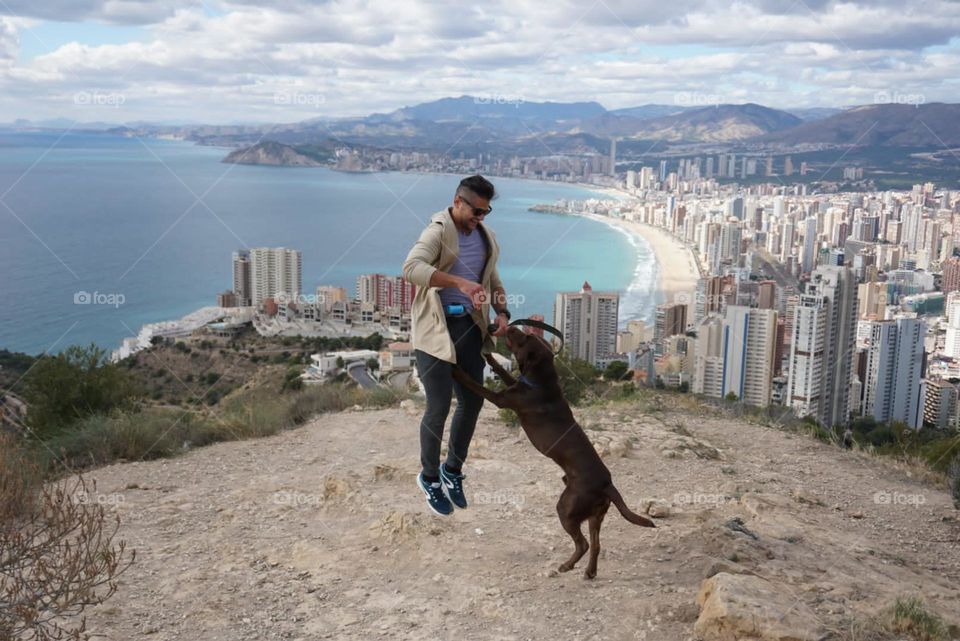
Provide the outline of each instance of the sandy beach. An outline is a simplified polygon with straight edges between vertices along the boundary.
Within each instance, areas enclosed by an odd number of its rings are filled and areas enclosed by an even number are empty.
[[[663,293],[663,302],[679,302],[692,305],[700,275],[692,250],[664,230],[650,225],[611,217],[585,213],[585,216],[612,226],[617,227],[642,238],[649,244],[653,251],[658,265],[658,289]]]

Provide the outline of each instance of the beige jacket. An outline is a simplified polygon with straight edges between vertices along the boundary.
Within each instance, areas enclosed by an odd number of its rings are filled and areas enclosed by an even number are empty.
[[[430,287],[431,276],[437,269],[447,273],[452,267],[458,255],[459,247],[458,233],[451,215],[447,209],[434,214],[407,256],[402,269],[403,278],[417,287],[411,310],[411,341],[414,349],[418,349],[450,363],[456,363],[456,354],[453,342],[448,333],[438,287]],[[499,253],[499,247],[492,231],[481,222],[477,228],[487,237],[488,255],[480,282],[491,298],[494,289],[503,287],[496,266]],[[487,330],[490,314],[490,300],[472,312],[473,319],[480,328],[483,338],[482,353],[488,353],[494,350],[494,340]]]

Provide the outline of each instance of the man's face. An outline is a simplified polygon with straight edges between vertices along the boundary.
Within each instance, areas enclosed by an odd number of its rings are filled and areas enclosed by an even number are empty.
[[[484,211],[489,210],[489,200],[483,198],[474,194],[456,194],[454,201],[454,210],[461,225],[468,232],[476,229],[478,225],[485,217]]]

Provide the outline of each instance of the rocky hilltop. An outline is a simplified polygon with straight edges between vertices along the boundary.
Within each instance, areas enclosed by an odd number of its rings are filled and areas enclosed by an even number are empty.
[[[272,141],[264,141],[251,146],[233,151],[226,156],[221,162],[239,164],[284,166],[303,167],[317,167],[325,165],[315,158],[305,155],[292,146]]]
[[[611,510],[604,525],[598,578],[584,581],[581,567],[564,575],[555,570],[573,546],[556,519],[555,505],[562,487],[559,468],[535,451],[521,432],[500,422],[493,408],[484,407],[467,471],[471,508],[444,519],[428,512],[414,481],[417,471],[419,407],[323,415],[301,428],[271,438],[214,444],[171,460],[117,464],[91,472],[101,499],[122,517],[121,534],[137,552],[137,562],[121,579],[118,595],[89,612],[88,627],[98,640],[384,639],[647,639],[651,641],[743,639],[783,640],[913,638],[907,635],[870,636],[898,599],[922,598],[927,613],[941,616],[946,625],[960,623],[960,524],[948,493],[907,469],[856,451],[844,451],[809,438],[697,408],[667,409],[677,396],[636,404],[615,404],[576,411],[630,506],[656,516],[659,529],[633,527]]]

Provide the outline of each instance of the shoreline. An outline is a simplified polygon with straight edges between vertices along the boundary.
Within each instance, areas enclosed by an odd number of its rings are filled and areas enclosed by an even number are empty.
[[[629,223],[611,217],[590,216],[631,236],[643,238],[654,254],[656,291],[663,292],[657,295],[657,304],[662,296],[666,301],[683,289],[684,283],[663,277],[665,273],[671,273],[676,270],[670,264],[670,254],[678,252],[663,251],[663,239],[658,239],[655,232],[651,235],[643,230],[630,228]],[[578,182],[544,180],[530,176],[504,176],[488,175],[492,181],[505,180],[516,181],[532,185],[537,184],[547,189],[557,187],[557,197],[569,197],[561,192],[569,188],[584,190],[591,195],[585,197],[608,198],[626,202],[632,196],[612,186]],[[209,305],[203,305],[198,309],[193,307],[183,315],[161,315],[158,320],[142,323],[134,336],[122,336],[117,340],[107,342],[100,346],[110,352],[123,347],[124,341],[135,338],[145,326],[181,321]],[[217,145],[206,145],[194,140],[161,136],[150,136],[155,140],[172,144],[216,149],[220,151],[233,148]],[[635,282],[643,282],[645,290],[650,291],[650,276],[638,281],[635,272],[640,262],[635,258],[630,267],[632,276],[621,294],[621,300],[626,299]],[[427,171],[380,170],[385,173],[433,175],[458,179],[462,177],[462,173]],[[633,319],[646,320],[645,316],[652,313],[652,307],[650,311],[623,313],[621,321],[625,322]],[[338,171],[330,166],[329,171]],[[664,232],[663,237],[669,238]],[[694,277],[693,288],[696,282]]]
[[[651,249],[657,264],[657,290],[663,299],[656,304],[674,302],[689,305],[693,303],[700,274],[696,258],[691,249],[666,231],[657,227],[624,219],[594,214],[576,214],[601,222],[643,240]]]

